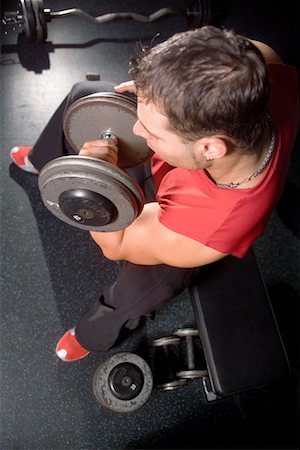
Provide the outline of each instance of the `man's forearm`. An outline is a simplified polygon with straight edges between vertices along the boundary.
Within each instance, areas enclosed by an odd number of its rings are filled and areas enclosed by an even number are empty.
[[[122,243],[124,235],[124,229],[119,231],[111,232],[97,232],[91,231],[90,234],[92,238],[97,244],[101,249],[105,257],[112,260],[118,260],[122,259],[121,248],[122,250]]]

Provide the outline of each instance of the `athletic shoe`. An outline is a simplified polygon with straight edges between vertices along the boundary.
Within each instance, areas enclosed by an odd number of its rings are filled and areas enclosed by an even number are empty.
[[[90,352],[80,345],[76,338],[75,333],[75,327],[65,333],[58,343],[56,349],[56,355],[62,360],[66,362],[76,361],[82,359],[87,356]]]
[[[39,173],[38,171],[33,165],[29,159],[28,155],[32,147],[26,146],[16,146],[11,149],[10,154],[12,161],[21,169],[28,172],[36,175]]]

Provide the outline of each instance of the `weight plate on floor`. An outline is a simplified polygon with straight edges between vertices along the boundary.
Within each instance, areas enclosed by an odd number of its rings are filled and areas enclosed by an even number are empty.
[[[189,383],[188,379],[177,379],[179,380],[174,380],[170,382],[158,385],[157,384],[157,389],[164,391],[174,390],[185,386]]]
[[[164,337],[153,340],[150,344],[151,347],[157,347],[171,345],[176,345],[180,343],[180,338],[175,336],[167,336],[169,337]]]
[[[45,165],[40,174],[38,181],[42,199],[46,207],[57,217],[63,221],[78,228],[93,231],[115,231],[125,228],[133,222],[143,208],[143,194],[138,184],[122,170],[106,162],[93,158],[76,155],[58,158]],[[74,210],[71,215],[67,213],[74,192],[78,192],[84,201],[74,200]],[[116,214],[111,211],[107,213],[102,201],[103,196],[105,205],[112,203]],[[59,204],[61,200],[65,205],[65,209]],[[98,205],[97,200],[97,193],[100,200]],[[110,212],[113,217],[109,220]]]
[[[81,149],[83,144],[88,141],[99,139],[102,133],[110,130],[119,140],[118,147],[119,151],[118,156],[118,166],[121,168],[128,168],[137,166],[143,163],[151,156],[152,152],[147,145],[145,140],[133,134],[133,126],[137,119],[136,112],[136,101],[124,95],[107,92],[102,92],[86,96],[74,102],[68,109],[65,116],[63,125],[65,137],[72,148],[77,152]]]
[[[194,336],[198,336],[199,334],[199,333],[198,329],[188,328],[184,328],[182,329],[178,329],[175,334],[180,337]]]
[[[137,355],[132,353],[122,352],[112,356],[97,368],[94,374],[93,381],[93,391],[96,398],[103,406],[116,412],[125,413],[134,411],[142,407],[147,401],[151,394],[153,387],[153,379],[151,370],[147,362]]]
[[[200,370],[192,369],[194,370],[190,370],[180,371],[175,374],[180,378],[187,379],[203,378],[208,376],[208,371],[206,370]]]

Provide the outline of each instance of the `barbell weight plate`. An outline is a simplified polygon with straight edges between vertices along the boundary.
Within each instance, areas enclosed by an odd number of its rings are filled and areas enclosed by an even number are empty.
[[[38,183],[42,199],[45,205],[50,212],[63,221],[78,228],[91,231],[116,231],[125,228],[133,222],[138,215],[142,208],[140,201],[143,195],[138,185],[126,173],[109,163],[93,158],[81,156],[66,156],[51,161],[44,166],[39,176]],[[79,206],[72,215],[67,215],[60,205],[60,200],[64,193],[72,190],[89,192],[103,197],[113,204],[117,214],[113,221],[108,223],[103,223],[104,216],[101,211],[101,206],[95,204],[93,208],[86,206],[87,199],[84,195],[84,202],[81,209]],[[79,209],[84,210],[84,216],[80,213]],[[100,223],[95,225],[95,220],[99,219]],[[94,216],[90,218],[90,212],[94,212]],[[134,195],[139,193],[139,199]]]
[[[127,352],[122,352],[114,355],[109,358],[96,369],[93,378],[93,392],[97,400],[105,407],[119,413],[128,413],[136,410],[140,408],[146,403],[150,396],[153,388],[153,379],[152,372],[146,361],[139,356],[135,354]]]
[[[136,112],[136,101],[122,94],[118,94],[110,92],[101,92],[83,97],[74,102],[68,109],[65,115],[63,123],[64,133],[67,140],[71,147],[77,152],[81,149],[83,144],[88,141],[99,139],[102,133],[109,130],[118,137],[119,142],[118,147],[119,151],[118,156],[118,166],[121,168],[128,168],[138,166],[147,160],[152,154],[144,139],[133,134],[133,126],[137,119]]]
[[[37,42],[43,42],[46,40],[47,36],[47,24],[46,17],[44,11],[44,9],[43,0],[31,0],[32,9],[34,14],[36,27],[36,38]]]
[[[186,10],[184,14],[187,20],[188,27],[191,29],[195,29],[212,23],[212,8],[210,0],[189,0]]]
[[[26,38],[31,40],[34,41],[36,40],[36,22],[31,0],[20,0],[21,10],[23,18],[24,23],[23,27]]]

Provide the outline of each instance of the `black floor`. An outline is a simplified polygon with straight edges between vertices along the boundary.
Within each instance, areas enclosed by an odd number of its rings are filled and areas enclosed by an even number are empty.
[[[179,328],[196,324],[187,291],[159,312],[155,321],[149,321],[107,354],[90,357],[80,362],[66,364],[58,360],[54,353],[55,345],[65,330],[71,327],[97,296],[103,286],[112,282],[119,270],[119,264],[105,260],[87,234],[59,221],[45,210],[39,196],[36,177],[21,172],[10,162],[9,149],[15,145],[30,145],[34,143],[46,122],[73,84],[85,78],[86,73],[100,73],[102,78],[119,82],[128,79],[128,62],[138,42],[149,44],[154,38],[158,41],[187,28],[184,16],[167,17],[149,24],[127,21],[97,25],[82,18],[74,16],[55,20],[48,24],[48,38],[45,44],[30,44],[21,36],[2,36],[1,78],[1,206],[1,449],[158,449],[169,448],[298,449],[297,394],[298,357],[297,336],[300,292],[299,271],[299,143],[295,147],[285,193],[277,211],[273,214],[265,232],[254,247],[268,288],[278,323],[291,365],[292,375],[280,385],[259,389],[212,403],[207,403],[200,382],[194,381],[184,388],[169,392],[154,391],[145,407],[129,414],[118,414],[102,407],[92,393],[92,378],[97,366],[109,356],[120,351],[138,352],[151,339],[171,334]],[[297,1],[218,1],[215,20],[249,37],[267,42],[290,64],[298,65],[299,41],[297,31],[299,9]],[[114,11],[132,11],[148,14],[164,6],[186,7],[184,0],[170,1],[156,0],[151,2],[127,0],[112,1],[47,0],[44,5],[54,10],[79,7],[93,15]]]

